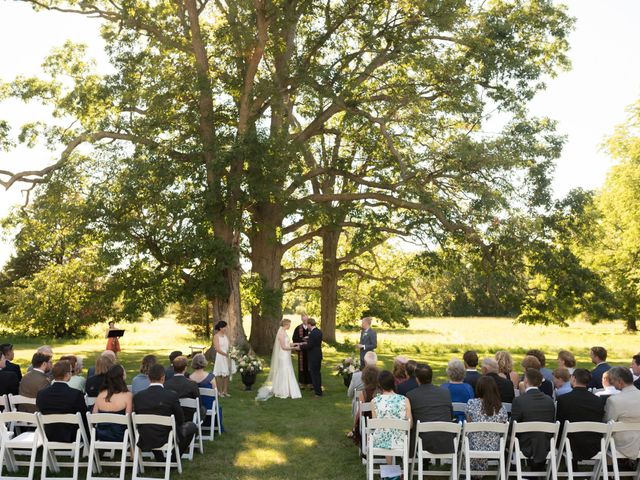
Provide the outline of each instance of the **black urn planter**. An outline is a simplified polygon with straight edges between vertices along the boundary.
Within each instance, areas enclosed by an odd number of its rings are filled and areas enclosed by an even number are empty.
[[[351,383],[352,375],[350,372],[349,374],[343,375],[343,380],[345,387],[349,387],[350,383]]]
[[[245,386],[245,391],[247,391],[251,390],[253,384],[255,383],[256,379],[256,373],[245,373],[241,375],[242,381],[242,382]]]

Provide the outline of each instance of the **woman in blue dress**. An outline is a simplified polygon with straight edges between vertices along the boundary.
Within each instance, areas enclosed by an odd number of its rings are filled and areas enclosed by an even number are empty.
[[[467,403],[470,399],[474,398],[474,393],[473,389],[470,385],[463,382],[466,371],[463,362],[457,359],[453,359],[448,362],[448,366],[446,372],[449,379],[449,382],[443,384],[441,388],[445,388],[450,391],[451,397],[453,403]],[[465,420],[465,411],[454,411],[454,416],[459,423]]]
[[[206,357],[201,352],[193,356],[192,363],[193,372],[189,375],[189,379],[197,383],[199,388],[205,388],[217,390],[214,374],[205,370],[208,364]],[[212,409],[214,398],[209,396],[201,396],[200,399],[202,406],[208,410]],[[220,423],[221,431],[225,431],[222,425],[222,411],[219,400],[218,402],[218,416]],[[204,421],[204,425],[208,426],[210,421],[208,416]]]

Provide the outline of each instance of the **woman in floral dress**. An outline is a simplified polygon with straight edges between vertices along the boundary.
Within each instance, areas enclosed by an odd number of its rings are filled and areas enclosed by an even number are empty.
[[[372,418],[387,418],[411,421],[411,409],[409,400],[405,397],[394,392],[394,375],[389,371],[381,371],[378,381],[379,387],[382,392],[372,400]],[[398,449],[403,447],[404,432],[396,429],[378,429],[374,431],[372,440],[374,448],[394,449]],[[391,457],[387,457],[387,463],[391,464]]]
[[[508,420],[508,414],[500,399],[500,395],[496,382],[492,377],[486,376],[481,376],[476,385],[476,398],[469,400],[465,411],[467,422],[485,422],[506,423]],[[470,450],[498,451],[500,444],[500,438],[499,434],[490,432],[475,432],[469,434]],[[471,470],[487,470],[487,459],[471,459]]]

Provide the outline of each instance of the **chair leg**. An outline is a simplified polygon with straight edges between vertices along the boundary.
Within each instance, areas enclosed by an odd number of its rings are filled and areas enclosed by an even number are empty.
[[[127,453],[129,449],[129,443],[127,437],[125,436],[123,440],[121,456],[121,462],[120,467],[119,480],[125,480],[126,472],[126,466]]]
[[[170,478],[171,464],[171,455],[172,449],[171,447],[172,443],[168,443],[167,445],[167,449],[165,463],[165,474],[164,478],[165,480],[169,480]],[[179,461],[179,455],[176,456],[176,461]],[[169,441],[172,441],[172,437],[170,434],[169,439]]]
[[[466,469],[465,476],[466,480],[471,480],[471,460],[469,454],[469,450],[465,449],[464,455],[465,465],[465,471]]]
[[[49,454],[48,445],[45,443],[43,446],[42,455],[42,459],[41,476],[40,474],[41,480],[46,480],[47,477],[46,472],[47,474],[48,462]],[[29,474],[29,478],[31,478],[31,474]]]
[[[139,447],[135,446],[134,449],[133,469],[132,472],[132,480],[137,480],[139,476],[139,469],[141,465],[140,464],[139,459],[140,451]]]
[[[519,480],[523,480],[522,474],[522,470],[520,453],[519,446],[518,447],[515,453],[516,461],[516,469],[517,479]]]
[[[422,480],[424,475],[424,469],[423,464],[424,462],[422,453],[421,448],[418,453],[418,480]]]
[[[78,480],[79,478],[78,474],[79,474],[80,455],[81,451],[81,447],[76,443],[74,451],[74,457],[73,474],[73,478],[74,480]]]
[[[28,476],[29,480],[32,480],[34,476],[35,470],[36,459],[37,453],[37,448],[36,450],[35,445],[34,443],[34,448],[32,448],[32,452],[29,464],[29,471]],[[43,456],[43,463],[45,462],[44,457],[44,453]],[[42,468],[44,469],[42,470],[46,472],[46,468]]]

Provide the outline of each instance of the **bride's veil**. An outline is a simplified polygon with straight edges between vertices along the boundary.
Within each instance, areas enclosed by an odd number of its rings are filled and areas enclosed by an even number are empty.
[[[273,396],[273,379],[275,376],[278,365],[278,360],[281,349],[279,339],[281,328],[280,328],[276,336],[272,352],[270,367],[270,371],[266,381],[260,388],[257,393],[256,398],[257,401],[265,401]]]

